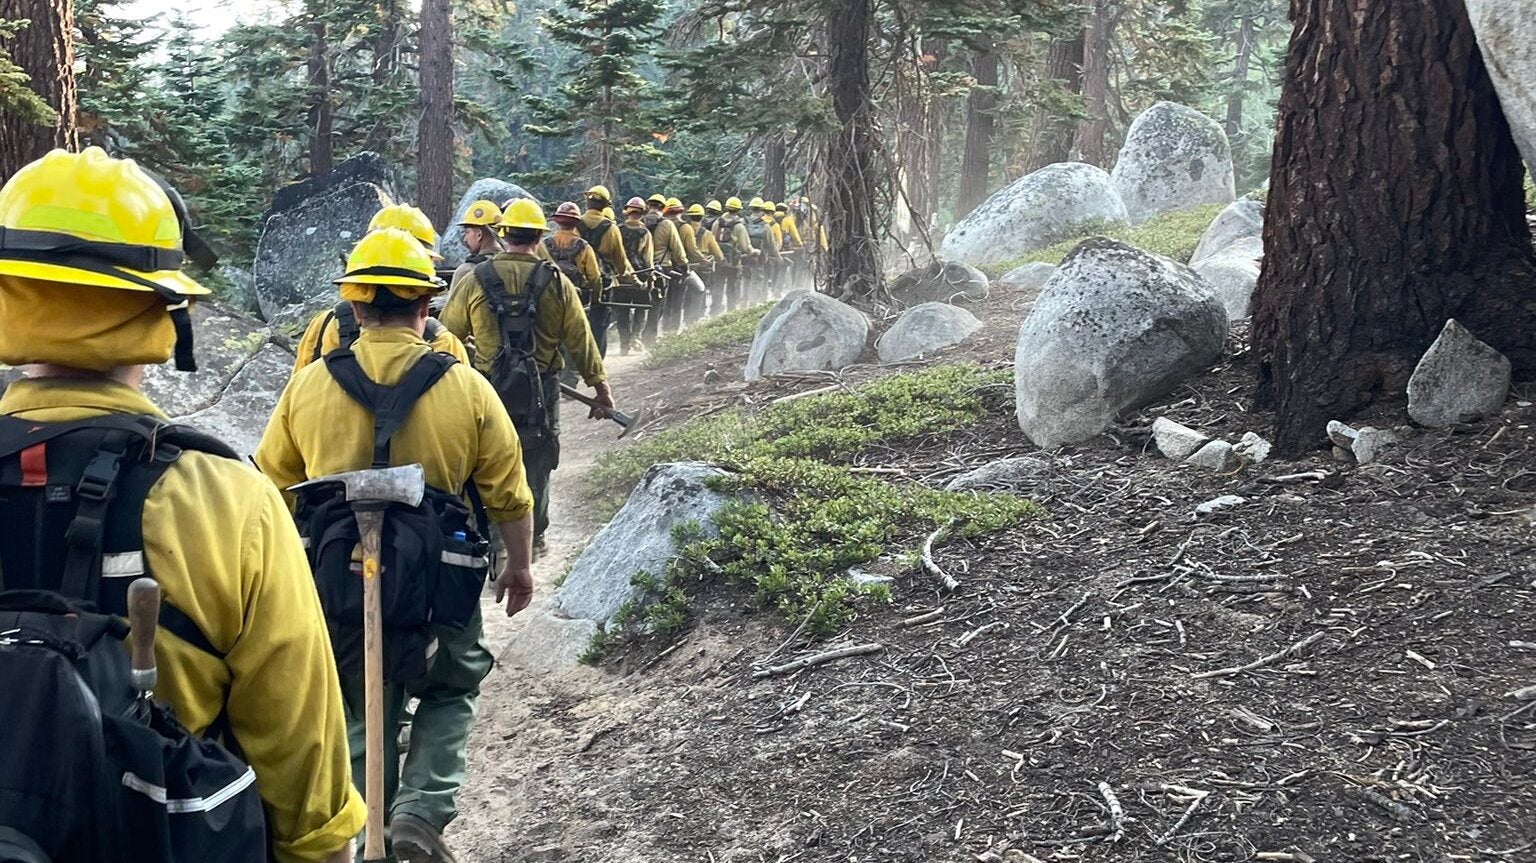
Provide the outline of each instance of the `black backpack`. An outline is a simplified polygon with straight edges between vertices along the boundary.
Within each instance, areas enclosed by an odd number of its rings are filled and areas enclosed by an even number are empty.
[[[602,249],[602,241],[614,223],[605,218],[595,226],[588,227],[585,221],[578,223],[577,230],[580,237],[596,251]],[[601,273],[606,278],[613,276],[614,268],[602,253],[598,253],[597,256]]]
[[[638,271],[648,269],[640,259],[640,248],[646,238],[651,236],[650,229],[643,226],[632,226],[625,224],[619,226],[624,249],[632,267]]]
[[[385,511],[380,578],[385,678],[402,684],[418,680],[426,671],[434,639],[433,626],[461,628],[469,623],[477,607],[489,567],[489,545],[477,530],[470,511],[459,494],[429,486],[422,503],[414,508],[392,503]],[[353,554],[361,538],[356,518],[340,486],[310,486],[299,493],[294,517],[305,543],[321,604],[327,620],[339,672],[346,676],[361,676],[364,656],[362,638],[363,603],[361,569]],[[325,356],[326,368],[347,395],[373,415],[374,437],[372,468],[390,467],[390,441],[409,416],[414,404],[458,362],[448,354],[432,352],[424,355],[396,386],[383,386],[366,377],[351,349],[340,349]]]
[[[549,408],[558,397],[558,377],[540,372],[535,357],[536,338],[535,326],[539,302],[558,273],[550,263],[540,261],[529,275],[521,293],[509,296],[504,280],[490,261],[476,267],[475,276],[497,318],[500,335],[500,347],[492,359],[488,376],[523,441],[540,440],[549,433]]]
[[[75,422],[38,423],[0,416],[0,632],[0,691],[9,695],[9,712],[0,735],[0,863],[194,863],[260,863],[268,859],[265,817],[252,769],[216,739],[228,725],[222,714],[205,739],[189,734],[167,708],[133,687],[125,644],[128,583],[147,576],[141,514],[150,489],[187,449],[236,458],[220,441],[146,416],[108,415]],[[159,625],[204,652],[223,658],[190,617],[169,604],[161,605]]]
[[[324,330],[334,321],[338,326],[339,348],[350,349],[355,343],[360,334],[360,327],[351,303],[344,301],[337,304],[327,315],[313,349],[311,362],[318,361],[323,357]],[[430,344],[440,337],[445,327],[436,317],[428,317],[423,339]]]
[[[583,278],[577,262],[581,254],[589,245],[586,240],[578,236],[563,247],[556,244],[554,236],[548,236],[544,241],[551,263],[574,284],[581,285]]]

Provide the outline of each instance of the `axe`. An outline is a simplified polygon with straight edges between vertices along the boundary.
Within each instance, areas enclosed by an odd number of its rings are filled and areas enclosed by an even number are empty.
[[[129,586],[127,596],[127,607],[130,626],[129,638],[130,646],[130,678],[132,687],[146,698],[151,695],[157,681],[157,667],[154,646],[161,600],[160,589],[157,582],[149,577],[135,579]]]
[[[562,395],[590,407],[600,408],[609,411],[609,418],[624,429],[617,438],[621,439],[638,426],[640,420],[643,416],[643,411],[632,415],[628,415],[618,410],[599,403],[594,399],[567,385],[562,383],[559,388]]]
[[[340,486],[358,521],[363,559],[363,574],[366,761],[365,800],[367,810],[364,858],[369,863],[385,860],[384,836],[383,691],[383,634],[379,585],[382,530],[385,510],[393,503],[413,507],[421,505],[425,492],[424,470],[419,463],[404,466],[353,471],[321,477],[290,487],[287,491],[296,493],[308,488],[324,485]]]

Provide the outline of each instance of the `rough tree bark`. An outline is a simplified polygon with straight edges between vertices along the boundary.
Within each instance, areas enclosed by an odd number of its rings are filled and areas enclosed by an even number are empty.
[[[70,0],[0,0],[0,19],[31,21],[9,44],[8,49],[16,65],[31,77],[28,86],[56,113],[52,124],[39,124],[12,112],[0,110],[0,183],[24,166],[55,148],[75,149],[77,145],[76,119],[77,101],[74,77],[73,14]]]
[[[904,76],[895,95],[898,100],[896,112],[898,133],[895,144],[904,196],[896,205],[900,217],[910,219],[912,235],[902,239],[911,240],[927,236],[927,228],[938,206],[941,173],[939,157],[944,130],[945,100],[935,93],[932,77],[942,64],[946,46],[939,40],[927,41],[918,36],[913,47],[915,62],[909,77]]]
[[[1038,107],[1032,124],[1030,144],[1030,157],[1026,163],[1025,172],[1031,173],[1051,164],[1068,160],[1071,153],[1077,123],[1063,115],[1060,104],[1043,104]],[[1052,81],[1057,94],[1080,95],[1083,89],[1084,34],[1080,32],[1072,39],[1051,41],[1047,52],[1045,78]]]
[[[1229,138],[1235,140],[1241,128],[1244,101],[1251,57],[1255,44],[1255,21],[1253,15],[1243,15],[1240,21],[1237,36],[1237,49],[1234,64],[1232,88],[1227,100],[1224,128]]]
[[[996,94],[999,72],[999,58],[992,41],[989,37],[983,37],[976,46],[971,73],[977,86],[968,95],[967,103],[966,134],[960,173],[960,183],[955,214],[957,219],[963,219],[985,200],[989,192],[991,143],[995,122]]]
[[[450,0],[424,0],[421,9],[420,36],[420,112],[417,153],[417,204],[440,230],[445,230],[453,214],[453,68]]]
[[[1081,161],[1107,169],[1111,166],[1115,157],[1108,146],[1110,69],[1114,33],[1122,13],[1118,0],[1094,0],[1091,6],[1084,41],[1081,90],[1086,118],[1077,123],[1075,148]]]
[[[310,104],[308,115],[308,122],[311,139],[310,144],[310,175],[322,176],[330,172],[334,165],[333,115],[326,25],[323,20],[315,20],[310,24],[311,40],[307,69]]]
[[[826,220],[830,246],[827,272],[828,292],[843,297],[865,297],[881,291],[883,282],[875,208],[877,190],[876,137],[869,70],[869,41],[872,11],[871,0],[837,0],[827,18],[828,85],[838,126],[826,139],[826,170],[828,189]]]
[[[786,184],[786,146],[784,136],[780,131],[768,136],[764,144],[764,198],[778,203],[784,199]]]
[[[1426,0],[1410,3],[1361,3],[1356,0],[1296,0],[1291,11],[1296,27],[1289,47],[1263,237],[1266,253],[1257,291],[1252,341],[1260,367],[1260,399],[1277,410],[1277,450],[1293,456],[1321,444],[1328,419],[1345,419],[1377,399],[1399,399],[1418,358],[1452,316],[1510,358],[1518,376],[1536,372],[1536,265],[1522,202],[1520,158],[1476,45],[1462,0]]]

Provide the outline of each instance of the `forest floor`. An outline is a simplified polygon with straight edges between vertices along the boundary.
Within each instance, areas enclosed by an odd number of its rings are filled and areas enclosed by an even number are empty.
[[[486,682],[459,822],[447,832],[462,861],[671,861],[1536,861],[1536,703],[1509,694],[1536,681],[1536,392],[1518,390],[1501,416],[1472,427],[1412,434],[1379,465],[1341,466],[1327,454],[1220,475],[1167,461],[1150,448],[1148,425],[1161,414],[1229,440],[1270,425],[1252,406],[1254,369],[1236,332],[1224,363],[1102,437],[1053,453],[1053,468],[1030,494],[1050,516],[988,537],[940,543],[933,556],[961,585],[950,595],[922,572],[901,574],[889,606],[864,607],[854,624],[824,643],[804,643],[788,622],[721,584],[703,586],[691,628],[665,642],[642,643],[599,666],[546,677],[500,666]],[[723,406],[826,384],[810,377],[741,384],[742,344],[651,370],[632,357],[611,364],[620,404],[647,409],[646,427],[622,441]],[[1009,392],[972,428],[869,448],[855,462],[899,480],[938,484],[966,468],[1035,450],[1016,428]],[[554,552],[537,567],[544,595],[609,508],[586,494],[579,475],[613,442],[614,428],[571,413],[556,484]],[[1007,366],[1029,297],[998,289],[979,314],[988,325],[976,339],[927,361]],[[756,676],[763,664],[843,646],[871,644],[880,651],[781,677]],[[487,635],[500,657],[518,627],[487,605]],[[1225,494],[1246,502],[1200,517],[1195,506]],[[1384,405],[1375,425],[1402,425],[1402,405]],[[844,374],[851,381],[886,372],[861,366]]]

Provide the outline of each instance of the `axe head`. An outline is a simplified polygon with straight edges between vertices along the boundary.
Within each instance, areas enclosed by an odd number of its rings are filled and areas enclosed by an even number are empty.
[[[396,467],[353,471],[320,477],[289,487],[288,492],[297,493],[305,489],[326,485],[339,485],[344,489],[346,501],[355,504],[375,504],[398,503],[413,507],[419,506],[424,498],[425,486],[424,472],[420,463]]]
[[[635,429],[639,427],[646,411],[641,410],[629,415],[625,415],[615,412],[614,418],[616,422],[620,422],[623,428],[617,439],[622,439]],[[619,421],[621,416],[624,421]]]

